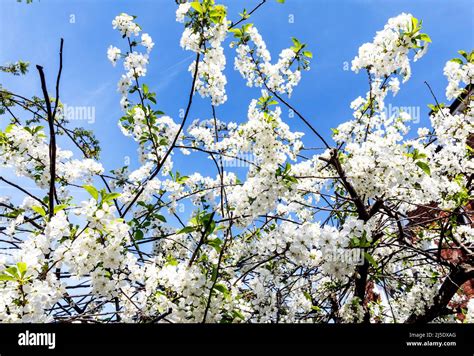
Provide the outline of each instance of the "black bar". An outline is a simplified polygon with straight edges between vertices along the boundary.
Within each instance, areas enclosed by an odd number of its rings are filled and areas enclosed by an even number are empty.
[[[334,350],[335,355],[343,351],[355,354],[375,355],[396,352],[402,355],[411,354],[423,355],[446,354],[455,352],[457,356],[474,354],[474,324],[384,325],[332,324],[334,325],[254,324],[239,325],[235,324],[209,324],[205,325],[189,324],[116,324],[112,325],[80,324],[0,324],[0,356],[32,354],[45,354],[58,355],[76,353],[87,356],[97,351],[117,352],[127,350],[135,350],[140,352],[151,351],[155,354],[164,347],[177,351],[190,350],[197,353],[199,345],[210,347],[215,351],[222,347],[226,354],[235,348],[223,345],[233,345],[237,347],[248,345],[263,350],[277,350],[284,345],[293,345],[293,350],[306,349],[314,350],[310,355],[327,355],[321,350]],[[26,335],[26,331],[33,333],[55,333],[55,349],[50,349],[46,346],[18,346],[20,334]],[[246,352],[247,348],[237,348],[236,352]],[[201,350],[212,350],[207,347]]]

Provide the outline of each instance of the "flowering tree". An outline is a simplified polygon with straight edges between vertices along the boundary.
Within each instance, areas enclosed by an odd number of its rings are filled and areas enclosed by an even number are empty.
[[[446,96],[459,102],[457,112],[436,102],[430,115],[431,127],[409,134],[410,114],[387,115],[384,107],[387,94],[396,95],[402,83],[410,79],[410,62],[424,57],[431,39],[421,31],[421,21],[405,13],[391,19],[370,43],[362,45],[352,63],[352,70],[368,77],[369,91],[352,102],[353,118],[334,129],[331,143],[289,100],[313,56],[297,38],[273,60],[256,25],[249,22],[252,14],[263,6],[264,0],[251,11],[244,11],[238,21],[229,21],[225,7],[210,0],[180,3],[175,19],[184,25],[181,46],[195,55],[190,67],[189,93],[183,118],[177,121],[159,110],[155,95],[144,82],[154,43],[130,15],[122,13],[111,22],[123,38],[119,47],[110,46],[106,54],[114,66],[122,61],[125,72],[117,82],[124,114],[118,122],[123,134],[136,141],[141,167],[131,172],[124,166],[106,172],[100,161],[100,146],[91,131],[69,128],[60,98],[63,41],[60,47],[60,65],[53,98],[48,91],[42,66],[36,66],[42,85],[42,98],[28,98],[0,87],[2,122],[11,121],[0,133],[0,164],[35,183],[40,194],[1,176],[2,182],[18,190],[17,198],[0,197],[0,322],[50,322],[54,321],[113,322],[385,322],[474,321],[474,302],[464,288],[474,279],[474,232],[472,223],[473,145],[469,138],[474,132],[472,92],[474,73],[474,51],[448,62],[443,71],[448,80]],[[219,107],[227,101],[225,68],[228,55],[234,55],[234,66],[249,86],[262,88],[261,97],[250,101],[247,120],[239,125],[219,117]],[[174,155],[205,155],[212,160],[216,172],[198,172],[185,176],[172,167]],[[303,146],[302,135],[281,118],[282,107],[290,109],[307,125],[320,151]],[[195,93],[209,100],[210,119],[191,121],[190,111]],[[246,176],[239,178],[226,164],[233,159],[246,164]],[[25,62],[0,67],[3,71],[21,75],[29,68]],[[59,134],[71,141],[74,151],[62,149],[55,142]],[[183,201],[193,206],[192,216],[183,216],[177,208]],[[82,201],[69,190],[81,188],[89,197]],[[248,152],[253,159],[242,158]]]

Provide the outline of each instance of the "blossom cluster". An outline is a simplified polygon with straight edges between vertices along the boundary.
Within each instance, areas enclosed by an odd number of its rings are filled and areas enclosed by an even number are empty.
[[[186,25],[182,35],[180,43],[182,48],[193,52],[202,54],[202,60],[198,62],[193,61],[187,70],[194,76],[197,68],[195,90],[203,97],[210,97],[213,105],[217,106],[226,102],[227,98],[225,87],[227,83],[227,79],[223,72],[226,64],[226,59],[222,45],[226,37],[228,22],[225,16],[226,10],[224,6],[220,5],[198,12],[193,8],[191,8],[190,3],[179,4],[176,14],[176,20],[182,23],[187,16],[191,19]],[[209,17],[211,13],[219,11],[220,15],[218,19],[210,17],[210,21],[206,21],[203,27],[198,30],[195,25],[197,20],[200,24],[205,22],[199,16],[196,20],[196,14]]]
[[[300,58],[304,56],[312,57],[311,52],[301,50],[305,47],[294,38],[295,47],[285,49],[281,51],[277,63],[271,64],[271,56],[261,35],[254,25],[245,26],[241,30],[236,29],[234,33],[240,40],[236,47],[237,56],[235,58],[234,65],[235,69],[239,71],[243,78],[247,80],[247,85],[259,87],[265,86],[270,90],[281,94],[285,93],[291,96],[294,87],[300,82],[301,76],[301,69],[310,70],[306,60]],[[302,59],[304,65],[292,70],[292,66],[297,62],[299,64]],[[235,42],[231,45],[235,46]]]
[[[421,27],[417,19],[410,14],[403,13],[393,18],[389,19],[383,30],[379,31],[374,38],[373,42],[364,44],[359,48],[359,52],[352,62],[352,70],[356,72],[365,68],[377,78],[389,77],[393,73],[401,73],[404,82],[410,78],[411,72],[410,61],[408,55],[410,50],[416,51],[415,61],[422,57],[427,51],[428,45],[431,41],[428,35],[419,32]]]
[[[0,131],[0,166],[14,168],[16,175],[26,177],[32,179],[39,187],[44,188],[48,186],[50,174],[50,166],[49,147],[44,130],[41,126],[34,126],[24,127],[20,125],[13,124],[6,127],[4,131]],[[56,153],[56,175],[59,181],[68,182],[82,181],[87,183],[95,175],[103,173],[104,169],[100,163],[92,159],[72,159],[73,155],[73,151],[58,149]]]
[[[454,99],[463,93],[464,88],[460,87],[461,81],[466,85],[473,85],[474,81],[474,58],[468,58],[465,64],[461,59],[457,58],[447,62],[445,66],[443,71],[448,80],[448,85],[446,89],[446,97],[451,100]]]
[[[458,261],[465,263],[474,243],[474,229],[463,214],[472,200],[472,178],[474,171],[471,146],[474,117],[472,98],[467,96],[457,112],[437,105],[430,115],[430,128],[420,127],[415,135],[410,135],[411,114],[402,112],[389,116],[384,110],[388,92],[396,93],[411,74],[409,51],[416,51],[415,60],[425,54],[429,37],[420,32],[421,26],[412,15],[402,14],[388,21],[371,43],[363,45],[353,63],[353,70],[368,70],[370,91],[350,104],[354,119],[337,126],[333,136],[338,148],[313,149],[305,146],[306,138],[286,123],[278,94],[291,94],[312,56],[298,40],[293,39],[294,46],[282,51],[276,64],[271,64],[271,55],[256,27],[248,24],[237,30],[226,18],[227,9],[211,0],[179,4],[175,19],[185,25],[180,46],[197,54],[190,67],[198,94],[211,98],[212,118],[177,122],[157,109],[155,95],[141,81],[146,74],[153,41],[134,21],[135,17],[121,13],[112,23],[130,45],[126,51],[110,46],[106,53],[113,65],[123,59],[125,72],[118,83],[124,113],[118,124],[124,135],[137,142],[139,166],[131,170],[126,165],[105,175],[103,166],[92,158],[73,159],[72,151],[56,148],[55,195],[48,195],[51,179],[48,135],[41,126],[14,122],[0,132],[0,165],[36,183],[39,193],[20,190],[26,196],[19,202],[8,196],[0,196],[0,280],[0,322],[100,321],[147,322],[399,322],[422,316],[439,302],[437,295]],[[231,123],[216,113],[214,107],[227,101],[223,43],[229,30],[237,38],[235,66],[250,86],[262,87],[260,97],[250,101],[246,118]],[[444,69],[448,79],[448,97],[461,93],[460,83],[472,84],[472,63],[449,62]],[[194,164],[198,154],[208,158],[211,166],[196,171],[190,163],[182,175],[170,158],[179,150]],[[452,300],[461,300],[466,310],[465,321],[472,322],[474,305],[458,293]],[[436,315],[434,321],[452,321],[453,316]],[[245,165],[233,168],[229,163],[236,160]],[[81,190],[74,197],[70,190]]]
[[[107,51],[107,56],[110,62],[115,66],[120,57],[124,59],[123,64],[127,73],[122,76],[118,83],[117,90],[121,93],[122,97],[120,102],[123,109],[127,109],[130,103],[127,98],[128,91],[130,90],[133,82],[139,77],[145,76],[147,72],[147,66],[149,62],[149,54],[154,46],[153,40],[149,34],[143,33],[140,39],[133,38],[133,36],[137,37],[141,31],[140,26],[134,22],[136,17],[123,13],[116,17],[112,22],[113,28],[118,30],[123,36],[127,38],[129,45],[129,49],[123,54],[120,48],[110,45]],[[146,50],[145,54],[132,49],[139,45],[143,46]]]

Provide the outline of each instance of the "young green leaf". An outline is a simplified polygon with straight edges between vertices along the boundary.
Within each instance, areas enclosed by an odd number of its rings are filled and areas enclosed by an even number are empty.
[[[18,262],[17,264],[17,268],[19,272],[21,277],[22,277],[26,274],[27,268],[27,264],[24,262]]]
[[[46,213],[43,207],[39,206],[32,206],[31,209],[37,213],[44,217],[46,217]]]
[[[99,197],[99,193],[98,191],[94,186],[88,185],[84,185],[83,187],[97,202]]]
[[[427,175],[431,175],[431,173],[430,168],[428,164],[422,161],[418,161],[417,160],[416,165],[424,171]]]
[[[364,256],[367,260],[373,267],[377,269],[378,268],[378,264],[372,256],[368,252],[364,252]]]

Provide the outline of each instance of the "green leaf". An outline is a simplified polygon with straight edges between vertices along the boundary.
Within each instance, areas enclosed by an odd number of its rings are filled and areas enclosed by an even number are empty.
[[[226,12],[225,7],[224,7],[221,5],[216,5],[209,11],[209,15],[211,19],[214,23],[221,23],[224,18],[226,14]]]
[[[431,43],[432,41],[429,35],[424,33],[420,34],[420,40],[424,40],[423,41]]]
[[[234,318],[236,318],[236,317],[242,320],[245,320],[245,318],[243,314],[238,310],[233,310],[232,315],[233,313]]]
[[[366,252],[364,252],[364,256],[367,260],[373,267],[377,269],[378,268],[378,264],[370,254]]]
[[[222,240],[218,238],[216,238],[214,239],[208,240],[207,244],[211,246],[219,253],[220,253],[221,249]]]
[[[301,43],[299,40],[294,37],[292,37],[292,42],[293,40],[294,47],[292,48],[295,53],[302,49],[304,45],[302,44]]]
[[[31,209],[37,213],[44,217],[46,216],[46,213],[43,207],[39,206],[32,206],[32,208]]]
[[[98,191],[94,186],[88,185],[84,185],[83,187],[97,202],[99,197],[99,193]]]
[[[412,32],[416,32],[416,31],[418,28],[418,19],[414,17],[412,17],[411,20],[412,28]]]
[[[428,164],[422,161],[418,161],[417,160],[416,165],[424,171],[427,175],[431,175],[431,173],[430,168]]]
[[[188,176],[181,176],[177,178],[176,182],[180,184],[184,184],[189,178]]]
[[[224,294],[224,295],[228,295],[229,293],[229,292],[228,288],[224,285],[220,283],[219,283],[215,285],[214,288],[215,289],[220,292]]]
[[[144,236],[144,234],[142,230],[136,230],[134,235],[134,239],[138,241],[138,240],[142,240]]]
[[[166,223],[166,219],[163,215],[155,214],[154,217],[155,218],[161,221]]]
[[[217,279],[218,271],[217,267],[215,266],[217,265],[213,265],[212,267],[211,276],[211,280],[214,281]]]
[[[303,51],[303,55],[309,58],[313,58],[313,55],[311,51]]]
[[[214,231],[216,227],[216,225],[215,221],[211,221],[210,223],[206,223],[205,237],[211,235]]]
[[[426,158],[426,154],[422,153],[417,149],[416,148],[410,153],[405,154],[406,156],[411,158],[415,161],[417,161],[421,159]]]
[[[233,29],[229,29],[229,33],[230,32],[234,34],[234,37],[238,38],[242,37],[242,30],[238,28],[231,28]]]
[[[458,53],[468,60],[468,56],[467,52],[466,52],[463,50],[459,50]]]
[[[20,274],[22,278],[25,274],[27,270],[27,264],[24,262],[18,262],[17,264],[17,268],[20,273]]]
[[[169,255],[167,256],[167,260],[166,264],[173,266],[177,266],[178,264],[178,262],[173,256]]]
[[[244,33],[248,31],[253,25],[252,23],[248,23],[242,26],[242,32]]]
[[[56,214],[56,213],[65,209],[69,206],[65,204],[60,204],[62,205],[58,205],[54,207],[54,214]]]
[[[7,133],[11,132],[11,130],[16,126],[12,124],[9,124],[5,129],[5,133]]]
[[[16,279],[12,276],[5,274],[1,273],[3,274],[0,274],[0,281],[12,281]]]
[[[14,279],[19,279],[18,270],[17,266],[12,266],[8,268],[3,271],[7,273],[7,274],[12,276],[16,278]]]
[[[104,201],[108,201],[113,200],[119,197],[120,197],[121,194],[120,193],[112,192],[113,193],[108,193],[104,195],[103,199]]]
[[[214,231],[216,232],[221,230],[225,230],[227,227],[224,225],[220,225],[216,227]]]
[[[461,65],[463,64],[463,61],[460,59],[458,58],[454,58],[449,61],[457,63]]]
[[[191,2],[191,4],[190,4],[193,9],[197,11],[197,12],[202,14],[203,13],[203,9],[200,3],[198,2]]]
[[[239,15],[240,15],[243,20],[244,18],[244,20],[249,18],[251,16],[246,12],[248,11],[244,8],[242,13],[239,13]]]
[[[195,231],[197,227],[187,226],[183,228],[176,233],[177,234],[189,233]]]

